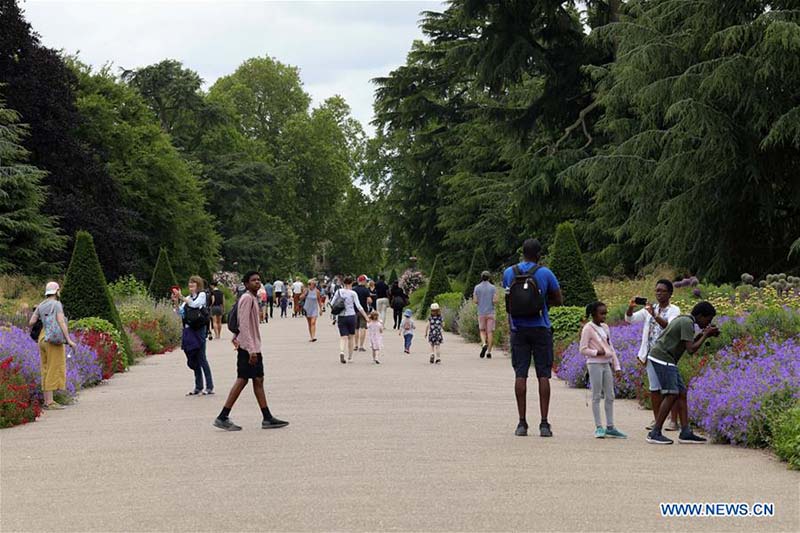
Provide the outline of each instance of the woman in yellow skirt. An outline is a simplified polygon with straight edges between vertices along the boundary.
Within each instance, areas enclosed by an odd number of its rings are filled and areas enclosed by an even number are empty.
[[[30,319],[30,325],[33,326],[38,320],[42,319],[42,328],[38,341],[40,353],[42,381],[42,387],[44,395],[44,409],[64,409],[62,405],[54,401],[53,396],[54,391],[66,389],[66,364],[65,343],[74,349],[76,344],[70,337],[62,305],[59,299],[59,284],[55,282],[50,282],[46,285],[45,300],[38,305]]]

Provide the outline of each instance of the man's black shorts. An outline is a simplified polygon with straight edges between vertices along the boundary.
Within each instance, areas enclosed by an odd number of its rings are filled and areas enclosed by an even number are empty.
[[[543,327],[523,327],[511,332],[512,365],[517,378],[527,378],[532,360],[535,366],[537,378],[551,378],[553,362],[553,342],[551,329]]]
[[[240,348],[238,349],[237,366],[237,377],[243,379],[252,379],[264,377],[263,359],[260,353],[258,355],[256,365],[250,365],[249,360],[249,354],[247,351]]]

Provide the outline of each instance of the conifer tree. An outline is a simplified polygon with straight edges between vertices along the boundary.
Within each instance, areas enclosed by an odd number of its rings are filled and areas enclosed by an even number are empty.
[[[441,294],[446,293],[451,291],[451,287],[444,265],[443,257],[438,256],[434,262],[431,273],[431,276],[427,286],[426,291],[419,314],[424,317],[428,316],[430,305],[436,301],[436,297]]]
[[[573,223],[565,222],[558,225],[556,229],[556,234],[549,266],[559,281],[564,299],[564,305],[571,306],[585,306],[597,300],[597,296],[576,239]]]
[[[40,183],[46,173],[26,163],[29,154],[20,144],[27,133],[26,128],[19,124],[19,115],[14,111],[6,108],[4,100],[0,99],[0,272],[44,273],[53,270],[53,258],[61,253],[66,239],[58,233],[54,218],[43,214],[41,208],[45,201],[45,189]]]

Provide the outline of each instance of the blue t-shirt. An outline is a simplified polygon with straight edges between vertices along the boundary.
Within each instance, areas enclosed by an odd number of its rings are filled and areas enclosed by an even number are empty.
[[[541,317],[525,318],[511,318],[512,331],[520,327],[544,327],[551,328],[547,298],[548,293],[561,289],[559,283],[552,271],[546,267],[542,267],[534,274],[534,278],[537,284],[539,289],[545,297],[543,312]],[[503,280],[503,287],[507,289],[510,287],[514,279],[513,267],[509,267],[504,271]],[[537,265],[532,262],[523,262],[518,265],[522,273],[528,272]]]
[[[273,297],[273,285],[269,282],[267,282],[263,284],[263,285],[268,297],[271,298]]]

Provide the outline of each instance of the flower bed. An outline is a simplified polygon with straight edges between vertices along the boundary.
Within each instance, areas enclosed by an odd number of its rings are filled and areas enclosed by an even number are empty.
[[[36,405],[41,401],[41,378],[39,349],[37,343],[30,338],[28,332],[14,326],[0,329],[0,358],[6,366],[4,371],[0,374],[0,395],[5,399],[13,398],[16,406],[12,412],[3,411],[3,416],[9,418],[0,418],[0,428],[33,420],[38,414]],[[101,381],[103,377],[103,370],[97,353],[89,346],[79,342],[75,350],[69,349],[66,364],[66,389],[60,392],[60,398],[70,400],[83,388],[93,385]],[[27,407],[21,406],[25,403],[22,385],[26,387],[28,398]]]
[[[764,435],[763,427],[767,413],[767,400],[782,395],[791,404],[800,399],[800,340],[796,338],[779,343],[766,338],[759,342],[741,340],[730,347],[721,349],[706,369],[689,384],[689,412],[691,417],[717,441],[754,446],[765,446],[770,435]]]

